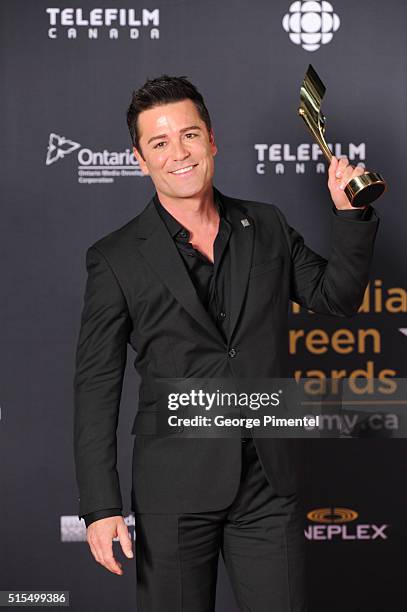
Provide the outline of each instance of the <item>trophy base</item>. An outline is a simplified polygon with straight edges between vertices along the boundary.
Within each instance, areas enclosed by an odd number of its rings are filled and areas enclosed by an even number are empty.
[[[345,193],[353,207],[361,207],[366,206],[381,196],[386,188],[386,184],[380,173],[370,172],[366,171],[363,175],[353,178],[345,187]]]

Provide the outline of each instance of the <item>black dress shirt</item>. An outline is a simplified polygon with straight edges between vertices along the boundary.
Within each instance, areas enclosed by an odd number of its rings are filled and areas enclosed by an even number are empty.
[[[214,190],[215,202],[220,218],[218,233],[214,242],[214,259],[213,263],[203,254],[192,246],[189,241],[190,237],[189,231],[178,222],[162,205],[156,193],[154,197],[154,201],[157,211],[165,224],[186,267],[199,297],[226,340],[228,333],[228,328],[230,308],[230,287],[229,283],[230,273],[230,252],[227,248],[232,231],[232,226]],[[369,206],[362,209],[351,209],[339,210],[333,205],[332,209],[335,214],[355,220],[366,221],[370,219],[373,209]],[[87,528],[94,521],[112,516],[122,516],[122,508],[109,508],[82,515]]]
[[[214,243],[214,259],[213,263],[190,243],[190,232],[184,227],[164,208],[156,194],[154,201],[158,212],[163,220],[186,267],[194,287],[202,303],[211,316],[218,328],[226,339],[228,330],[230,295],[230,287],[228,281],[230,277],[230,252],[227,248],[232,231],[232,227],[224,212],[222,205],[215,192],[215,202],[220,218],[218,231]]]

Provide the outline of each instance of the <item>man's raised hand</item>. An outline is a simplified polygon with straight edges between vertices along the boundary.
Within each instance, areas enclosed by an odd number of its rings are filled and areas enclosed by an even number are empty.
[[[352,179],[363,174],[366,170],[364,168],[357,166],[355,167],[349,164],[347,157],[343,157],[339,159],[333,156],[329,167],[328,186],[333,202],[338,210],[353,209],[353,208],[344,191],[346,184]]]

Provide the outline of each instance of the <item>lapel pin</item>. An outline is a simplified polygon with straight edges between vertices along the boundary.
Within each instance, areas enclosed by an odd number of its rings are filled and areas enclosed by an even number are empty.
[[[242,227],[246,227],[250,226],[250,223],[247,218],[243,218],[245,219],[241,219],[241,224],[244,226]]]

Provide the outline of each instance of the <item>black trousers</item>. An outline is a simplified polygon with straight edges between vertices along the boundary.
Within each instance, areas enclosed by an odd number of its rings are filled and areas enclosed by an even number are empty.
[[[222,554],[239,608],[243,612],[306,612],[305,593],[305,570],[303,520],[300,503],[296,495],[277,497],[265,476],[252,439],[242,440],[242,470],[239,490],[232,504],[225,509],[210,512],[187,514],[135,514],[137,581],[137,612],[214,612],[215,606],[217,572],[219,553]]]

